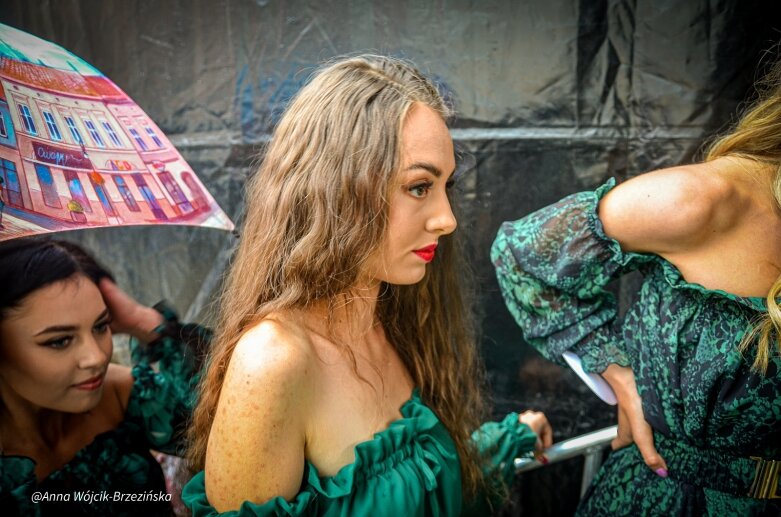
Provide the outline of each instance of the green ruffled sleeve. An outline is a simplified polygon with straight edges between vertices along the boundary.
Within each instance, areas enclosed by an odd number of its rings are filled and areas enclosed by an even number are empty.
[[[528,425],[519,422],[517,413],[510,413],[500,422],[489,422],[482,425],[471,437],[483,462],[483,471],[487,484],[488,493],[481,494],[473,500],[465,501],[465,507],[462,515],[493,515],[505,503],[508,491],[515,477],[515,458],[529,455],[533,453],[537,437]]]
[[[311,487],[305,487],[292,501],[288,501],[281,497],[275,497],[263,504],[256,504],[246,500],[237,511],[217,512],[211,505],[206,497],[205,480],[205,471],[200,471],[186,484],[182,492],[182,500],[191,512],[192,517],[290,517],[320,514],[317,503],[318,495]]]
[[[519,414],[510,412],[501,422],[491,422],[483,424],[479,429],[472,434],[472,440],[475,444],[484,463],[484,474],[489,477],[498,474],[507,484],[513,480],[515,473],[514,459],[532,453],[536,444],[537,436],[528,425],[519,422]]]
[[[298,516],[322,515],[327,516],[364,516],[385,517],[408,516],[449,516],[468,515],[462,512],[461,476],[455,443],[434,412],[423,403],[417,388],[410,399],[401,408],[401,418],[391,423],[386,429],[375,434],[373,439],[355,445],[355,461],[343,467],[333,476],[319,476],[315,466],[307,461],[300,491],[289,501],[277,496],[259,505],[245,500],[238,510],[219,514],[211,505],[206,496],[204,471],[199,472],[183,489],[182,500],[192,512],[193,517],[213,517],[219,515],[235,517]],[[487,426],[485,440],[495,442],[504,433]],[[507,455],[512,456],[511,447],[501,446]]]
[[[628,366],[629,362],[619,335],[614,326],[618,310],[616,299],[606,288],[608,283],[650,259],[649,255],[622,252],[618,242],[606,236],[597,213],[599,201],[616,183],[612,179],[595,191],[574,194],[516,221],[503,223],[492,247],[491,256],[507,307],[521,328],[525,339],[548,359],[561,364],[563,352],[570,350],[581,357],[585,372],[600,373],[611,363]]]
[[[152,448],[170,454],[180,455],[184,452],[182,436],[194,405],[195,387],[198,381],[200,366],[207,346],[211,339],[211,331],[196,324],[181,324],[173,311],[162,302],[154,307],[164,316],[164,323],[154,330],[160,337],[153,342],[145,345],[131,339],[131,357],[135,365],[132,369],[134,382],[125,418],[140,423]]]

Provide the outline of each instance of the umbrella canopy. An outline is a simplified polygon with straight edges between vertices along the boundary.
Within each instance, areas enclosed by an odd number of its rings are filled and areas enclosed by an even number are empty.
[[[126,225],[175,224],[211,227],[232,230],[234,225],[220,208],[183,158],[153,121],[114,83],[86,62],[59,46],[0,23],[0,240],[40,233],[83,228]]]

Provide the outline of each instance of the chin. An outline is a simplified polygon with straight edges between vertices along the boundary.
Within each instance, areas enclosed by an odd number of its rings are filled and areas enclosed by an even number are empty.
[[[396,285],[400,286],[417,284],[425,278],[428,264],[418,260],[417,259],[416,263],[396,264],[394,268],[383,268],[381,274],[373,275],[372,278],[377,281],[392,285]]]
[[[425,268],[422,268],[420,272],[409,273],[402,275],[398,275],[385,281],[386,283],[394,285],[413,285],[418,283],[422,281],[426,273]]]
[[[102,399],[104,391],[104,386],[102,386],[95,391],[83,394],[79,399],[73,399],[66,404],[65,403],[60,411],[68,413],[85,413],[92,410],[99,404]]]

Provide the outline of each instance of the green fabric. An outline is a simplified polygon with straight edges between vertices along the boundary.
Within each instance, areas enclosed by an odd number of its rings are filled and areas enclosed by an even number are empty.
[[[781,457],[781,359],[774,357],[765,377],[750,371],[754,351],[743,358],[736,348],[754,318],[767,310],[764,299],[741,297],[686,282],[675,266],[655,254],[623,253],[618,243],[605,235],[597,213],[598,201],[615,185],[612,180],[594,192],[581,192],[501,227],[491,253],[506,304],[522,330],[526,340],[549,359],[562,364],[561,353],[570,349],[582,357],[586,371],[601,372],[610,363],[632,365],[647,421],[654,430],[659,449],[670,469],[666,480],[648,470],[634,445],[611,455],[579,507],[580,515],[730,515],[738,507],[741,515],[779,514],[777,505],[732,494],[727,482],[715,491],[705,467],[693,475],[673,452],[664,448],[667,439],[688,448],[717,451],[731,457],[761,456],[769,459]],[[641,288],[622,321],[618,321],[616,301],[605,289],[610,282],[633,269],[644,275]]]
[[[138,516],[171,515],[171,504],[165,499],[166,487],[161,468],[150,452],[150,448],[167,453],[182,452],[182,432],[191,412],[193,391],[197,378],[195,374],[192,348],[201,346],[210,338],[207,330],[191,325],[179,325],[172,314],[162,313],[183,333],[179,336],[164,335],[157,341],[146,346],[131,342],[131,354],[135,363],[132,369],[133,383],[124,420],[117,428],[99,435],[87,446],[79,451],[71,461],[39,483],[35,475],[35,463],[31,458],[19,456],[0,456],[0,515],[43,516],[49,515]],[[52,498],[66,497],[70,500],[32,502],[33,492],[49,493]],[[144,494],[139,501],[114,501],[115,492],[126,494]],[[77,501],[76,498],[90,493],[99,499],[101,494],[106,493],[109,500]]]
[[[344,467],[334,477],[320,477],[311,462],[306,464],[302,489],[291,502],[277,496],[263,504],[243,503],[239,510],[219,514],[229,516],[295,516],[306,515],[345,516],[370,515],[374,517],[389,516],[456,516],[462,514],[462,500],[460,467],[455,445],[446,429],[433,412],[423,403],[416,389],[411,398],[401,408],[402,417],[369,441],[358,444],[355,449],[355,462]],[[499,468],[504,476],[512,476],[512,471],[504,466],[511,465],[514,458],[532,450],[536,437],[529,427],[518,422],[517,414],[510,414],[502,423],[487,423],[474,435],[479,449],[485,451],[488,462],[487,473]],[[204,475],[202,470],[184,488],[182,498],[195,517],[218,515],[205,496]]]
[[[463,515],[485,516],[492,514],[503,506],[509,489],[512,485],[516,473],[514,459],[519,457],[532,455],[538,436],[527,426],[518,422],[519,415],[513,412],[508,414],[501,422],[489,422],[484,424],[472,434],[472,440],[475,444],[483,461],[483,472],[488,484],[489,494],[484,494],[477,498],[464,508]]]

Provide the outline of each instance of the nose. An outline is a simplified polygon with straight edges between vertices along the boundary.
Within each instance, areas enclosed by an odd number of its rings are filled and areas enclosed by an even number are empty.
[[[440,192],[438,198],[438,202],[433,205],[433,212],[426,222],[426,230],[440,235],[446,235],[451,233],[457,228],[457,220],[452,210],[450,202],[447,196],[446,192]]]
[[[82,343],[78,363],[79,368],[84,369],[102,369],[109,360],[111,352],[110,345],[110,338],[109,336],[108,347],[93,335],[89,334],[87,338]]]

